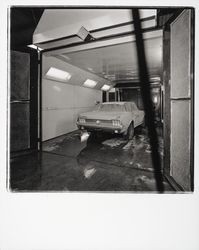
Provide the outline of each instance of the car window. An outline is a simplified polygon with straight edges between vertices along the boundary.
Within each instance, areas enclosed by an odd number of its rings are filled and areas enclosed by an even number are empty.
[[[126,109],[128,112],[134,112],[132,111],[137,110],[137,107],[135,103],[133,102],[128,102],[130,103],[125,103]]]
[[[132,111],[137,110],[138,109],[135,103],[133,102],[132,101],[131,106]]]
[[[117,112],[126,111],[125,106],[121,104],[101,104],[99,107],[99,111],[103,111],[110,112],[116,111]]]
[[[132,112],[132,108],[130,103],[125,103],[126,110],[129,112]]]

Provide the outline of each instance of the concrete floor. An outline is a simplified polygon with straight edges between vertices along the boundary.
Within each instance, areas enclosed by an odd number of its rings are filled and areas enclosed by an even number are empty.
[[[97,138],[90,137],[87,141],[80,143],[80,134],[78,131],[47,141],[43,143],[43,152],[14,158],[11,160],[10,183],[12,191],[130,191],[147,192],[156,191],[156,185],[151,158],[151,151],[148,138],[145,131],[137,130],[133,140],[127,141],[120,136],[108,135],[104,134]],[[159,151],[162,159],[163,157],[163,140],[159,136]],[[174,191],[165,179],[164,184],[166,192]]]

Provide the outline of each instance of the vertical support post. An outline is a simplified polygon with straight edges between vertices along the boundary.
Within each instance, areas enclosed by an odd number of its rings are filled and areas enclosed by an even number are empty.
[[[106,102],[109,102],[109,91],[106,91]]]
[[[39,122],[40,126],[39,131],[39,150],[42,151],[42,57],[43,59],[42,54],[43,56],[42,50],[39,55],[41,56],[39,56],[40,62],[40,73],[39,88]]]
[[[145,114],[146,124],[148,128],[148,132],[150,140],[150,144],[152,148],[152,160],[155,174],[156,184],[157,190],[160,192],[164,192],[163,177],[161,170],[161,163],[159,154],[158,149],[158,139],[154,121],[155,115],[153,109],[150,90],[150,87],[148,71],[146,61],[144,43],[141,26],[139,11],[138,9],[133,9],[132,14],[136,39],[136,43],[139,71],[139,75],[141,87],[141,91],[145,112]]]

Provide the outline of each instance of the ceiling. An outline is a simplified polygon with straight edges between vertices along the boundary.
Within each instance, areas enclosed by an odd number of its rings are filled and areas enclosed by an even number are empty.
[[[59,34],[59,26],[58,24],[60,21],[62,30],[68,25],[72,28],[69,33],[71,34],[76,33],[79,29],[79,24],[83,22],[88,30],[94,29],[117,23],[128,21],[132,18],[129,15],[129,10],[117,10],[105,9],[101,10],[87,9],[78,10],[64,9],[57,11],[57,9],[49,9],[44,11],[44,8],[33,8],[15,7],[11,9],[11,48],[26,46],[32,43],[33,39],[33,31],[37,38],[48,39],[45,36],[49,31],[51,35]],[[85,48],[80,51],[76,51],[68,52],[68,50],[63,50],[54,56],[67,63],[103,78],[114,83],[129,82],[138,81],[137,55],[134,41],[128,42],[123,42],[119,44],[116,42],[111,40],[108,44],[100,45],[99,47]],[[162,35],[145,39],[146,54],[147,58],[149,72],[151,78],[161,76],[162,60]],[[154,14],[148,10],[150,12],[143,12],[142,17]],[[79,14],[75,16],[74,12],[78,12]],[[54,21],[55,22],[49,21],[49,18]],[[91,47],[91,43],[86,45]],[[59,11],[60,15],[56,15]]]
[[[34,34],[34,40],[38,46],[47,46],[45,41],[55,39],[52,49],[45,47],[46,51],[44,54],[51,57],[53,56],[65,62],[104,79],[110,81],[114,84],[124,82],[139,82],[137,59],[137,53],[135,43],[135,35],[133,35],[133,30],[131,10],[127,9],[61,9],[56,10],[45,10],[43,15],[39,22]],[[141,18],[145,18],[142,23],[142,28],[150,28],[150,31],[144,34],[146,54],[150,78],[156,77],[160,77],[162,65],[162,33],[155,30],[156,20],[155,22],[156,9],[140,9]],[[92,34],[94,41],[89,43],[82,40],[75,45],[75,41],[70,39],[77,39],[78,32],[82,26]],[[66,39],[67,36],[70,36],[69,41],[61,40],[57,40],[57,38]],[[54,23],[49,21],[54,19]],[[60,43],[64,41],[65,45]],[[125,33],[125,35],[119,35]]]
[[[71,9],[46,9],[43,14],[34,32],[33,39],[34,43],[36,44],[44,42],[55,39],[59,39],[61,37],[65,37],[73,35],[78,33],[79,29],[83,26],[85,28],[89,31],[100,29],[105,27],[119,24],[127,22],[132,21],[132,15],[130,9],[102,9],[98,8],[92,9],[75,9],[69,8]],[[141,18],[143,18],[156,15],[156,9],[141,9],[140,14]]]
[[[92,28],[96,29],[96,24],[100,27],[107,26],[112,24],[116,22],[124,22],[129,20],[129,16],[127,10],[118,9],[119,12],[123,11],[122,16],[118,19],[119,15],[116,12],[117,9],[112,10],[113,9],[101,9],[105,14],[101,15],[98,8],[97,10],[100,15],[104,17],[101,18],[97,13],[96,15],[95,9],[82,9],[81,12],[73,14],[81,9],[68,9],[63,7],[52,9],[48,9],[48,6],[42,6],[38,7],[32,6],[28,7],[20,6],[12,6],[9,13],[10,23],[10,32],[11,48],[14,49],[21,47],[27,46],[29,44],[33,43],[35,35],[39,35],[42,41],[47,39],[43,33],[52,31],[50,32],[55,35],[55,26],[62,27],[61,32],[61,36],[68,35],[63,33],[63,31],[68,32],[68,28],[65,30],[65,24],[67,25],[65,21],[70,22],[71,28],[74,28],[72,33],[76,33],[79,28],[75,27],[75,23],[83,21],[85,23],[84,25],[89,31],[91,27]],[[156,9],[158,14],[157,19],[157,23],[160,24],[160,17],[163,19],[169,15],[171,15],[179,9],[165,8],[159,8],[161,9]],[[142,18],[150,15],[154,15],[154,10],[147,9],[140,13]],[[89,22],[90,15],[94,15],[95,22]],[[111,16],[108,21],[108,11]],[[44,15],[44,13],[50,13],[50,15]],[[87,11],[86,15],[81,15]],[[60,10],[59,15],[57,11],[57,10]],[[151,10],[153,13],[149,13]]]
[[[131,81],[138,82],[138,75],[137,56],[135,42],[129,42],[125,43],[103,47],[96,48],[69,53],[63,53],[56,57],[62,60],[79,68],[104,78],[114,83],[128,82]],[[162,63],[162,36],[148,39],[145,40],[145,47],[149,73],[151,79],[155,77],[160,77],[161,73]]]

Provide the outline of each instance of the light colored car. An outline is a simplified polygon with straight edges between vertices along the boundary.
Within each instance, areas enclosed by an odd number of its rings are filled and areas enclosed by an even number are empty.
[[[83,130],[90,132],[102,131],[107,132],[113,133],[122,134],[128,139],[132,139],[134,135],[134,128],[144,123],[144,111],[139,110],[134,102],[106,102],[100,104],[96,109],[92,111],[79,114],[77,121],[77,125],[78,129]]]

